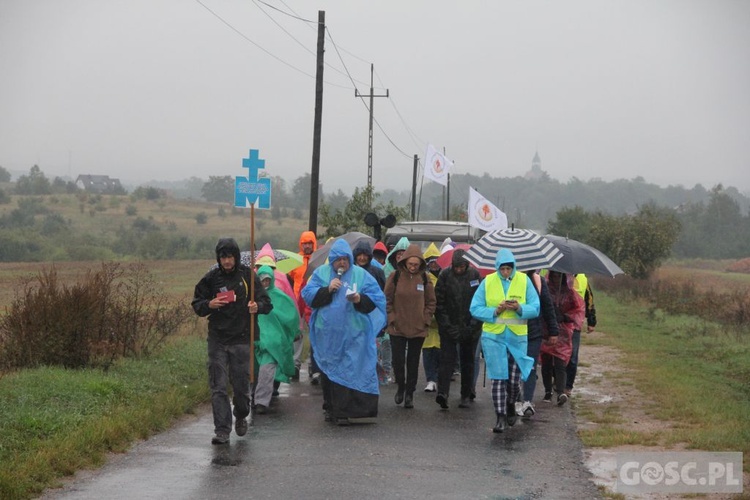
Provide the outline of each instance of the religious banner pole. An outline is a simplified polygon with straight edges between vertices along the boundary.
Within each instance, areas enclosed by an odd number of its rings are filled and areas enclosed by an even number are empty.
[[[255,302],[255,253],[254,230],[255,226],[254,222],[255,216],[255,203],[251,203],[250,208],[251,219],[250,232],[250,251],[251,275],[252,279],[250,281],[250,302]],[[254,357],[255,344],[254,340],[255,334],[255,319],[251,314],[250,329],[250,372],[249,376],[250,384],[254,384],[255,380],[255,355]]]
[[[243,158],[242,166],[249,170],[247,177],[235,177],[235,207],[250,207],[251,211],[250,230],[250,261],[251,273],[249,302],[255,302],[255,239],[254,235],[255,229],[255,208],[257,203],[259,209],[270,209],[271,203],[271,180],[260,172],[265,168],[265,160],[260,159],[258,150],[251,149],[248,158]],[[255,324],[256,316],[251,314],[250,329],[250,368],[249,379],[251,384],[255,382]]]

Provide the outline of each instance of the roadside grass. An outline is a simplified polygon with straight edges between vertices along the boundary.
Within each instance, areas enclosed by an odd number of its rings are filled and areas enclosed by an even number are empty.
[[[593,343],[615,347],[622,355],[622,363],[628,367],[634,384],[652,402],[646,409],[649,414],[674,424],[671,429],[658,433],[626,431],[614,424],[616,418],[598,415],[603,424],[597,428],[580,431],[585,446],[610,447],[628,444],[672,446],[679,444],[689,449],[712,451],[740,451],[748,455],[750,450],[750,338],[740,337],[704,320],[683,316],[654,315],[647,305],[622,302],[599,292],[597,296],[597,308],[600,312],[598,329],[606,333]],[[575,409],[588,415],[595,411],[584,404]],[[750,470],[750,464],[744,464],[745,471]],[[591,342],[583,335],[583,342]]]
[[[99,370],[70,370],[48,367],[11,373],[0,378],[0,470],[0,498],[7,499],[29,498],[58,483],[62,476],[73,474],[77,470],[99,466],[104,462],[107,452],[123,452],[136,440],[145,438],[170,426],[178,416],[191,412],[209,397],[205,365],[205,339],[196,331],[204,329],[193,324],[193,331],[186,331],[157,354],[148,359],[119,361],[106,372]]]

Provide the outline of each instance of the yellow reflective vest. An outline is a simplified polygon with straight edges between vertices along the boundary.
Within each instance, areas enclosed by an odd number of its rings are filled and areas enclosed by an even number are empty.
[[[576,274],[574,281],[574,287],[577,293],[583,298],[585,298],[585,293],[587,289],[588,284],[588,280],[585,274]]]
[[[500,276],[496,273],[492,273],[485,278],[485,302],[488,307],[496,307],[502,302],[506,300],[516,300],[521,304],[525,304],[526,294],[528,279],[525,273],[515,272],[508,289],[507,298],[503,288]],[[527,320],[519,318],[514,310],[506,310],[497,316],[494,323],[483,323],[483,331],[489,333],[499,334],[504,332],[506,326],[516,335],[522,336],[528,334]]]

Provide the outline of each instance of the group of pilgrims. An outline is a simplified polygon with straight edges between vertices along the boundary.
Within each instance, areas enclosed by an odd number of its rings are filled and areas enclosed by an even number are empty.
[[[538,365],[541,369],[545,402],[565,405],[575,381],[580,333],[585,321],[590,332],[596,323],[592,292],[584,275],[517,270],[514,254],[503,247],[496,253],[494,271],[480,272],[464,258],[465,251],[447,240],[439,246],[432,242],[425,251],[404,237],[390,250],[381,242],[358,241],[353,247],[343,239],[332,240],[326,262],[313,270],[308,261],[318,245],[314,232],[304,231],[299,240],[302,265],[285,274],[276,269],[275,253],[268,243],[256,254],[255,275],[272,307],[264,309],[258,300],[256,314],[258,331],[254,345],[254,384],[249,388],[248,403],[259,414],[266,413],[281,385],[299,379],[304,335],[309,334],[310,358],[309,381],[322,387],[324,420],[341,425],[371,421],[377,417],[380,385],[396,384],[394,404],[413,409],[421,362],[427,383],[423,391],[435,393],[435,402],[442,411],[450,408],[450,382],[460,376],[459,409],[470,409],[474,403],[480,360],[483,356],[496,416],[492,431],[500,434],[515,424],[518,417],[531,418],[536,412],[533,404]],[[216,406],[229,407],[226,389],[211,383],[217,441],[228,442],[225,416],[217,418]],[[210,309],[200,310],[198,283],[193,305],[199,315],[209,314],[209,345],[212,334]],[[240,436],[246,431],[245,416],[235,408],[236,430]],[[217,262],[222,265],[217,245]]]

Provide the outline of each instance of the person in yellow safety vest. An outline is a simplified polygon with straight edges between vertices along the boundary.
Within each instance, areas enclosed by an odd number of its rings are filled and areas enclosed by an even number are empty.
[[[422,362],[427,382],[424,392],[436,392],[437,388],[439,363],[441,356],[441,347],[437,324],[434,319],[434,317],[428,330],[428,334],[422,347]],[[434,243],[430,243],[423,255],[427,265],[427,275],[434,287],[437,282],[437,277],[441,269],[437,263],[437,259],[440,255],[440,251]]]
[[[593,294],[588,278],[584,273],[575,274],[573,284],[576,292],[583,298],[585,306],[585,313],[588,333],[594,331],[597,322]],[[574,330],[572,340],[572,351],[570,359],[566,367],[566,378],[565,393],[568,398],[571,396],[577,372],[578,361],[581,336],[581,330]]]
[[[520,381],[527,379],[535,361],[527,355],[527,320],[538,317],[540,309],[539,297],[533,284],[527,275],[516,270],[516,261],[512,251],[503,248],[498,251],[495,260],[496,272],[487,276],[478,287],[471,302],[470,311],[473,317],[483,322],[481,341],[488,375],[492,382],[492,396],[497,418],[492,432],[501,433],[507,426],[513,426],[516,421],[515,403],[520,392]]]

